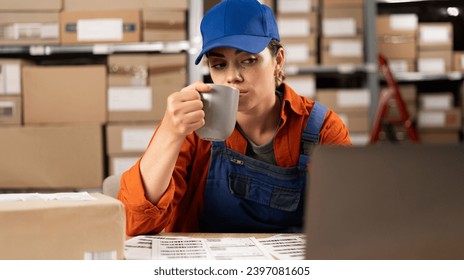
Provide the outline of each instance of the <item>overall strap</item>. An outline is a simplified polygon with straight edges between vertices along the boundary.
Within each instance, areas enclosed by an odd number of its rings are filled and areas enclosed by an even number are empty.
[[[301,141],[301,147],[299,160],[299,164],[300,168],[306,168],[307,163],[309,163],[309,157],[311,153],[314,146],[319,143],[320,133],[328,108],[316,101],[308,119],[304,130],[302,134]]]
[[[225,147],[225,141],[211,141],[212,148],[213,147],[217,148],[220,147]]]

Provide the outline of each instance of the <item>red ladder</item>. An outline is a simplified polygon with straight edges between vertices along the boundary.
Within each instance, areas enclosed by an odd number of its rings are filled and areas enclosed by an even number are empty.
[[[379,140],[379,135],[384,125],[390,125],[401,124],[405,127],[412,142],[419,143],[419,139],[411,120],[403,99],[400,94],[398,85],[391,72],[386,58],[379,54],[378,57],[380,71],[383,75],[387,84],[387,88],[381,91],[377,109],[372,128],[370,143],[375,143]],[[391,121],[386,119],[389,107],[390,100],[396,101],[396,104],[400,113],[400,119]]]

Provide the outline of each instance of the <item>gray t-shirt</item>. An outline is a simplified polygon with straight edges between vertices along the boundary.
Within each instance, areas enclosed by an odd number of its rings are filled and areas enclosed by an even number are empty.
[[[271,164],[276,165],[277,163],[275,158],[274,147],[274,140],[277,129],[280,125],[280,120],[278,125],[277,123],[276,129],[272,138],[269,142],[262,145],[257,145],[247,138],[247,136],[245,135],[238,124],[237,128],[242,135],[246,138],[248,143],[246,153],[246,155],[255,159]],[[276,94],[282,102],[283,98],[283,93],[277,90],[276,89]]]

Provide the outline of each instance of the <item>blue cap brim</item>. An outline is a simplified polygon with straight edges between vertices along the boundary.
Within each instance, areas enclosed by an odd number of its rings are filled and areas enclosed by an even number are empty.
[[[271,40],[271,37],[263,37],[248,35],[232,35],[226,37],[211,41],[207,46],[203,46],[202,50],[196,59],[195,64],[199,64],[204,54],[211,50],[215,48],[222,47],[229,47],[234,48],[238,50],[250,53],[255,54],[259,53],[265,49]]]

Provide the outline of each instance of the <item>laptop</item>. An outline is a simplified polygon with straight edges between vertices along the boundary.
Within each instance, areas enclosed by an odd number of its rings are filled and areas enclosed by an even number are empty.
[[[307,240],[306,259],[339,260],[353,259],[358,260],[437,260],[464,259],[464,145],[378,144],[369,146],[351,147],[317,146],[314,151],[307,183],[304,230]]]

